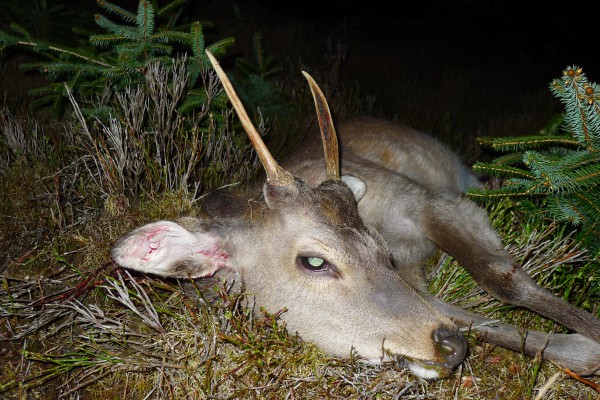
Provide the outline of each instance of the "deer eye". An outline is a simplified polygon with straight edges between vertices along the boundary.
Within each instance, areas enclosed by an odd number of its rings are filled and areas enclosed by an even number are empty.
[[[326,271],[330,270],[331,265],[325,260],[321,258],[317,257],[309,257],[299,256],[298,261],[302,267],[306,269],[306,270],[318,272],[321,271]]]

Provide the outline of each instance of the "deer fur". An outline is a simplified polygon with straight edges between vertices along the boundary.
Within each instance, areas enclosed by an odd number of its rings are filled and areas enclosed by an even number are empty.
[[[596,373],[600,367],[600,321],[589,314],[565,302],[539,286],[515,263],[490,225],[487,214],[479,207],[461,195],[468,187],[480,185],[470,171],[462,165],[456,156],[429,136],[399,124],[377,118],[357,118],[339,123],[338,129],[341,145],[343,181],[348,175],[362,184],[358,198],[359,215],[380,233],[390,248],[394,267],[400,276],[441,313],[449,317],[459,326],[479,332],[489,341],[512,350],[534,356],[538,354],[573,370]],[[580,334],[548,334],[511,326],[470,313],[447,304],[427,293],[422,265],[438,247],[455,257],[483,289],[504,302],[528,308],[552,319]],[[322,157],[314,152],[314,137],[310,137],[283,167],[311,185],[317,185],[324,179]]]
[[[447,376],[464,358],[468,349],[459,329],[469,328],[482,333],[485,339],[513,350],[544,357],[576,371],[595,373],[600,363],[600,320],[541,289],[515,262],[506,251],[483,210],[462,196],[464,189],[479,183],[452,152],[425,134],[388,121],[371,118],[355,119],[338,124],[341,158],[328,106],[318,86],[307,76],[314,96],[325,153],[319,150],[319,134],[307,138],[299,150],[280,165],[270,155],[251,125],[235,93],[214,59],[210,57],[266,169],[267,179],[260,194],[237,198],[221,192],[207,197],[197,217],[187,217],[176,222],[160,221],[138,228],[118,241],[111,252],[114,261],[126,268],[167,277],[196,278],[215,276],[236,280],[258,305],[273,313],[285,308],[282,317],[288,328],[335,356],[349,356],[352,350],[368,362],[394,361],[409,368],[416,376],[428,379]],[[490,320],[453,307],[427,293],[421,263],[438,247],[455,257],[485,290],[503,301],[531,309],[568,327],[578,334],[561,335],[531,331]]]

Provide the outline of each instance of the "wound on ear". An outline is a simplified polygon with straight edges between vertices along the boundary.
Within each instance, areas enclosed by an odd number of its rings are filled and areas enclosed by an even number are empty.
[[[219,269],[228,266],[229,255],[222,248],[219,235],[208,231],[194,234],[174,222],[166,221],[161,221],[146,225],[135,230],[118,241],[112,252],[113,260],[122,267],[163,276],[182,277],[204,277],[212,275]]]

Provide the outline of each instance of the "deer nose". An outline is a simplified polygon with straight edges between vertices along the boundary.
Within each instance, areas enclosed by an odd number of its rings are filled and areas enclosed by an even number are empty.
[[[438,351],[440,355],[445,361],[446,365],[453,368],[461,363],[465,357],[467,352],[468,344],[467,340],[459,332],[447,329],[448,328],[440,328],[433,332],[433,339],[438,345]]]

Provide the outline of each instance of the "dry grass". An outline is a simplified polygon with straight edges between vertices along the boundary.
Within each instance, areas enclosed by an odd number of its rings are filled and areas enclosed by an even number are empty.
[[[470,337],[470,354],[465,364],[448,379],[428,382],[420,380],[391,364],[379,366],[367,365],[349,355],[347,359],[332,359],[287,331],[276,315],[269,315],[256,310],[251,297],[232,292],[223,283],[190,282],[154,279],[121,270],[108,261],[107,249],[116,237],[139,222],[133,214],[124,214],[125,223],[106,217],[98,221],[103,233],[91,228],[31,243],[33,247],[4,263],[1,274],[0,309],[3,364],[0,371],[0,397],[12,398],[299,399],[317,398],[330,399],[510,399],[533,398],[544,388],[544,399],[593,399],[598,395],[591,387],[568,377],[555,365],[498,348]],[[433,288],[441,297],[464,303],[475,303],[487,314],[529,326],[555,330],[554,324],[521,310],[505,310],[491,300],[470,281],[453,261],[442,255],[435,264]],[[511,248],[519,259],[525,260],[542,281],[558,267],[568,267],[587,262],[585,254],[579,251],[568,238],[560,242],[549,240],[552,232],[545,229],[534,235],[516,235]],[[172,213],[173,201],[168,197],[154,206],[158,215]]]

